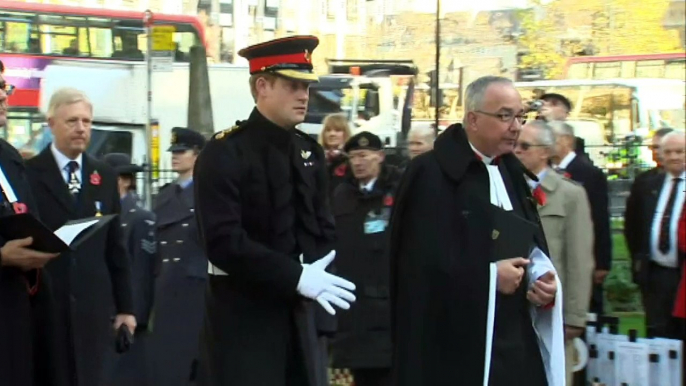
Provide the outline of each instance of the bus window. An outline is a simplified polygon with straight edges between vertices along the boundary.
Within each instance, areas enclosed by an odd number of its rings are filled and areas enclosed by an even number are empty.
[[[42,53],[45,54],[77,56],[88,55],[87,45],[85,52],[81,51],[81,46],[79,43],[79,37],[87,32],[84,27],[77,27],[77,25],[85,25],[85,18],[54,16],[47,16],[41,15],[39,18],[40,24],[39,28],[40,34]]]
[[[0,16],[0,22],[4,22],[5,27],[1,41],[4,43],[4,52],[21,53],[28,52],[29,46],[29,41],[31,26],[31,20],[29,15],[9,13],[2,13]]]
[[[91,135],[91,139],[88,148],[88,154],[97,158],[102,158],[105,154],[114,153],[124,153],[130,155],[132,154],[133,136],[132,132],[122,131],[101,130],[94,126]]]

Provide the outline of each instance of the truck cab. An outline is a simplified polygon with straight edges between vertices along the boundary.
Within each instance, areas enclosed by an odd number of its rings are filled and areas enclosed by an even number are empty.
[[[310,86],[310,97],[307,116],[300,129],[316,138],[322,130],[322,121],[329,114],[339,113],[347,116],[354,134],[361,131],[368,131],[378,135],[387,147],[397,147],[403,133],[407,133],[411,116],[412,94],[407,91],[413,88],[402,87],[414,82],[414,77],[417,73],[417,67],[410,61],[327,60],[330,74],[321,76],[319,83],[315,83]]]

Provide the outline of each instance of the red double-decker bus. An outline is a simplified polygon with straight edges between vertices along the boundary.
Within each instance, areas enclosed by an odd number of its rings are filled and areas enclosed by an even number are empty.
[[[564,79],[622,79],[645,78],[660,78],[686,80],[686,53],[676,53],[608,56],[587,56],[570,58],[567,62]]]
[[[123,61],[144,61],[147,47],[143,12],[125,11],[6,1],[0,1],[0,58],[7,67],[3,77],[15,88],[9,99],[8,124],[0,134],[18,147],[33,137],[34,132],[41,129],[44,119],[39,112],[41,74],[46,66],[54,60],[68,58],[101,59]],[[154,14],[153,24],[175,27],[173,38],[176,45],[174,60],[178,62],[188,62],[190,48],[197,44],[204,44],[205,40],[203,26],[195,16]]]

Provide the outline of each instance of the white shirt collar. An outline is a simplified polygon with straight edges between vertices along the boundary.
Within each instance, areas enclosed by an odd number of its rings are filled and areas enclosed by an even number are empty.
[[[60,171],[65,171],[68,163],[73,160],[68,157],[62,153],[55,147],[53,142],[50,147],[52,153],[54,157],[58,167]],[[76,161],[78,165],[80,172],[82,169],[83,154],[81,153],[72,161]]]
[[[370,192],[372,191],[377,178],[374,178],[371,180],[366,184],[360,184],[360,189],[362,190],[366,190]]]
[[[667,173],[667,175],[669,179],[670,182],[676,178],[681,178],[682,181],[685,181],[686,179],[686,170],[679,175],[680,176],[675,176],[670,173]]]
[[[470,146],[475,153],[480,157],[482,162],[487,165],[490,165],[493,160],[496,157],[490,157],[486,156],[474,147],[472,143],[470,142],[469,141]]]
[[[550,168],[546,167],[537,174],[538,181],[536,181],[532,180],[527,177],[527,181],[529,185],[532,190],[537,188],[541,183],[547,174]]]
[[[574,160],[577,155],[575,151],[571,151],[563,158],[558,166],[559,168],[566,169],[569,164]]]

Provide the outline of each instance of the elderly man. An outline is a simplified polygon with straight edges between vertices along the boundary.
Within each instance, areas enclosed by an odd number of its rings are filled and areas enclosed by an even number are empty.
[[[436,133],[434,129],[430,127],[417,127],[410,130],[408,134],[408,147],[410,159],[413,159],[419,155],[429,151],[429,150],[433,149],[434,142],[436,138]]]
[[[660,144],[660,156],[665,173],[657,173],[642,180],[641,185],[634,190],[628,200],[637,206],[635,222],[637,239],[632,255],[634,279],[641,289],[646,316],[646,327],[656,336],[678,338],[679,335],[671,316],[677,287],[681,273],[679,266],[684,263],[684,256],[678,252],[677,243],[678,220],[684,208],[685,196],[685,186],[686,141],[683,132],[673,132],[664,136]]]
[[[53,280],[57,313],[57,320],[54,327],[57,332],[57,341],[63,352],[55,367],[67,371],[68,385],[89,386],[101,385],[106,374],[103,369],[105,353],[114,349],[114,331],[124,324],[133,335],[136,329],[129,260],[121,235],[119,218],[115,217],[106,227],[84,241],[75,251],[62,254],[45,266]],[[52,230],[59,229],[65,222],[100,215],[119,214],[121,207],[117,176],[110,166],[90,156],[86,152],[90,139],[93,107],[86,95],[76,89],[66,88],[55,91],[49,102],[47,119],[55,141],[39,154],[26,162],[28,179],[34,193],[42,221]],[[114,327],[111,319],[115,314]]]
[[[611,268],[612,262],[612,243],[610,226],[609,197],[607,179],[603,171],[591,164],[586,157],[578,155],[575,151],[577,142],[574,135],[574,128],[566,122],[555,121],[550,123],[556,134],[555,154],[552,160],[556,170],[571,179],[583,185],[590,200],[590,206],[592,215],[594,236],[594,249],[595,269],[593,275],[594,286],[591,300],[590,311],[599,314],[603,314],[603,283]]]
[[[639,196],[639,192],[645,184],[645,179],[649,180],[655,176],[665,172],[660,156],[660,144],[663,137],[674,130],[670,128],[664,128],[656,131],[653,135],[651,146],[653,160],[657,166],[636,176],[631,186],[630,194],[625,206],[624,221],[624,229],[625,241],[631,255],[637,252],[641,229],[639,206],[634,202]]]
[[[514,384],[531,386],[560,385],[564,382],[564,352],[550,349],[551,333],[557,337],[555,344],[563,348],[561,319],[549,316],[558,315],[561,300],[550,307],[557,294],[557,278],[547,257],[547,246],[525,174],[535,178],[512,153],[524,116],[521,97],[511,81],[504,77],[481,77],[469,85],[466,92],[464,126],[452,125],[437,139],[433,150],[415,159],[410,165],[400,185],[391,224],[391,300],[394,344],[393,365],[394,385],[453,385],[457,376],[460,384],[501,386]],[[530,231],[517,250],[533,251],[525,256],[507,250],[495,239],[515,237],[514,224],[525,224]],[[541,316],[556,323],[540,325]]]
[[[584,333],[592,285],[592,274],[594,265],[592,244],[593,238],[593,230],[588,198],[584,188],[572,181],[563,177],[548,167],[549,158],[554,150],[555,140],[552,128],[543,121],[533,121],[524,125],[515,149],[515,154],[528,170],[535,174],[539,181],[528,180],[534,196],[542,198],[538,210],[549,247],[550,256],[556,268],[563,287],[566,361],[567,384],[571,386],[573,381],[572,375],[574,346],[572,341]]]
[[[337,226],[337,252],[340,257],[336,266],[336,272],[365,288],[365,292],[359,296],[355,307],[339,317],[339,327],[332,345],[333,368],[351,368],[356,386],[379,386],[390,385],[391,344],[390,339],[390,315],[388,295],[389,271],[387,242],[389,233],[388,226],[396,188],[400,174],[394,166],[385,164],[381,138],[371,133],[364,131],[350,138],[345,147],[352,170],[352,176],[335,190],[332,206]]]

